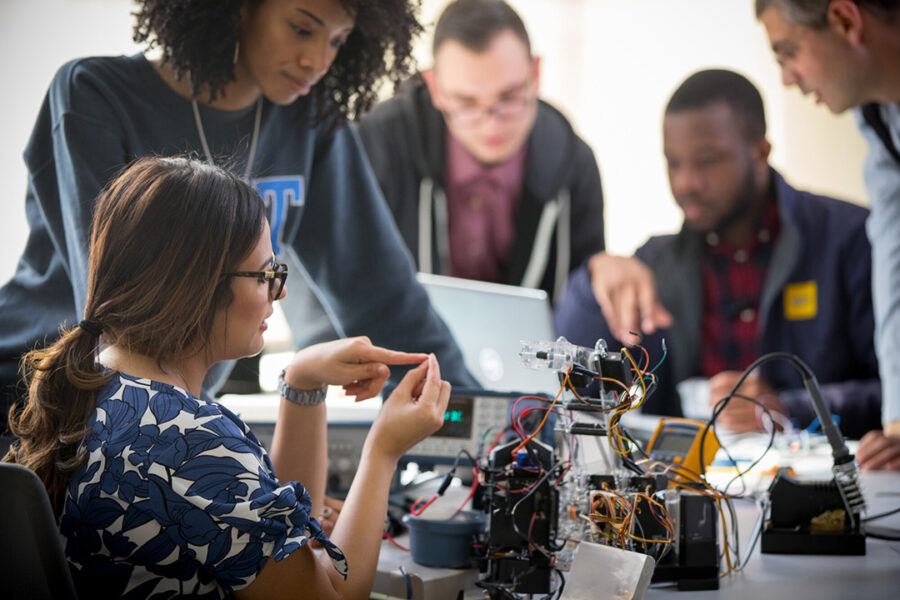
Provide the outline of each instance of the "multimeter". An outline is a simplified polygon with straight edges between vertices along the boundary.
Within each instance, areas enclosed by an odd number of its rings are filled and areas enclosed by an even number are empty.
[[[721,445],[712,428],[708,429],[704,440],[700,440],[707,423],[700,421],[682,418],[662,418],[659,423],[646,450],[651,459],[664,463],[680,465],[690,472],[703,474],[712,462]],[[702,457],[704,464],[700,465],[701,455],[701,442],[703,448]]]

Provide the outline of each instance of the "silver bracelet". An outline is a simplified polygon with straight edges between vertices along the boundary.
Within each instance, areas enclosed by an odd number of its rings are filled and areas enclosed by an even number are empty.
[[[320,404],[325,400],[327,391],[327,385],[318,389],[309,391],[296,389],[288,384],[285,380],[285,376],[286,372],[284,370],[278,375],[277,388],[282,397],[294,404],[301,406],[314,406]]]

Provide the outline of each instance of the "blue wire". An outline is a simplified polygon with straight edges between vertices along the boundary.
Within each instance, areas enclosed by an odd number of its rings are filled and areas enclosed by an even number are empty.
[[[407,600],[412,600],[413,594],[412,585],[411,581],[409,577],[405,571],[402,565],[400,565],[399,570],[404,579],[405,584],[406,588],[406,596]]]
[[[806,431],[810,433],[814,433],[821,428],[821,424],[817,415],[806,429]],[[832,415],[832,420],[836,425],[840,424],[840,415]]]

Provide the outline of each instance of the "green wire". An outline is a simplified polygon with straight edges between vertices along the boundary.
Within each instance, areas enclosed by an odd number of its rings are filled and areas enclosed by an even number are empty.
[[[650,373],[654,373],[659,366],[663,363],[666,358],[667,354],[667,347],[665,342],[665,338],[663,338],[662,343],[663,355],[657,364],[651,369]]]
[[[492,431],[493,427],[488,427],[487,429],[482,436],[480,444],[483,445],[489,433]]]

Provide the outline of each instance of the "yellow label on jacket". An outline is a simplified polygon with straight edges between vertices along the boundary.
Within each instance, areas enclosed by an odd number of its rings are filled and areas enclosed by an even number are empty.
[[[817,285],[815,281],[790,283],[785,286],[783,295],[784,299],[784,309],[786,320],[806,320],[815,318],[817,314]]]

